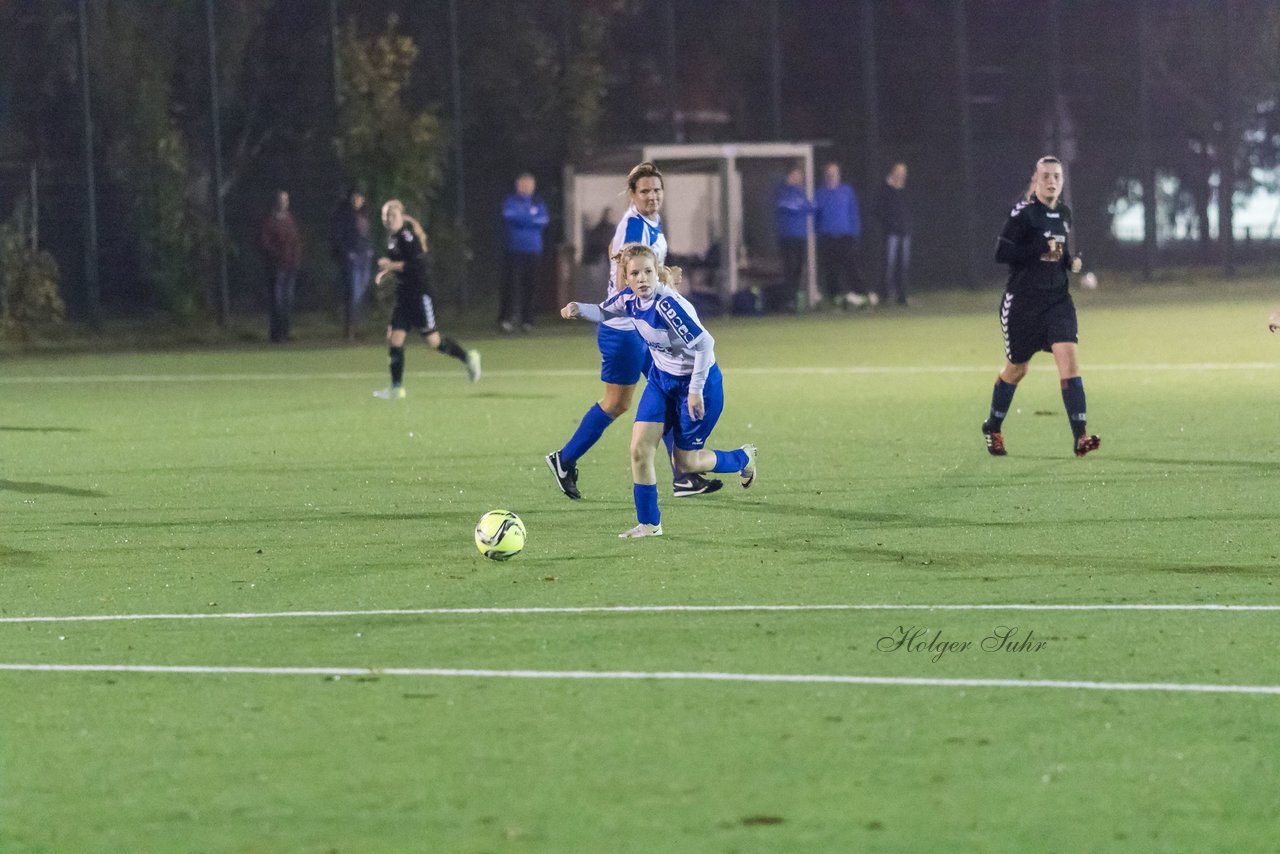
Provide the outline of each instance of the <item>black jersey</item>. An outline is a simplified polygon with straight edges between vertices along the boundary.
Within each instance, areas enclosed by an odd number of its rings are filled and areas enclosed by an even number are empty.
[[[997,241],[996,262],[1010,264],[1010,274],[1006,287],[1008,293],[1060,297],[1068,292],[1068,272],[1072,263],[1069,240],[1071,213],[1067,205],[1060,202],[1052,210],[1033,195],[1032,200],[1019,202],[1013,209]],[[1062,249],[1062,257],[1055,261],[1043,260],[1048,251],[1048,242],[1052,237]]]
[[[391,235],[388,244],[387,257],[396,262],[403,262],[404,268],[398,273],[397,299],[414,300],[429,292],[429,283],[427,267],[426,250],[416,235],[411,225],[406,222],[399,230]]]

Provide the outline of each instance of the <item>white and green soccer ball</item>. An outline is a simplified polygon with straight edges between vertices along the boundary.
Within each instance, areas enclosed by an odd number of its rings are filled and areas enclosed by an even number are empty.
[[[526,530],[523,522],[517,515],[509,511],[499,509],[487,512],[480,519],[475,528],[475,542],[478,549],[484,557],[495,560],[507,560],[519,554],[524,546],[526,538]]]

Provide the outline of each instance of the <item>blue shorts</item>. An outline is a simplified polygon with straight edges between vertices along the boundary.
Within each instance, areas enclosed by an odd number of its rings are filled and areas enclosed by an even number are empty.
[[[601,380],[606,383],[621,385],[635,385],[648,370],[652,363],[646,343],[637,331],[630,329],[620,329],[608,326],[602,323],[597,326],[597,342],[602,357]]]
[[[717,364],[711,366],[703,391],[705,414],[701,420],[694,421],[688,411],[687,403],[690,378],[671,375],[653,366],[649,371],[646,386],[637,409],[636,421],[664,423],[664,431],[671,427],[675,432],[675,447],[688,452],[704,448],[723,410],[724,400],[722,376]]]

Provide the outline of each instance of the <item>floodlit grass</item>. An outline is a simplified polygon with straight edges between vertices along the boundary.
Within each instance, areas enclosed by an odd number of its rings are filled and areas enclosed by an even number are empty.
[[[563,324],[514,340],[467,337],[485,352],[485,379],[470,387],[460,366],[421,347],[408,350],[408,400],[374,401],[386,354],[380,346],[9,358],[0,378],[0,664],[373,668],[361,673],[0,672],[0,851],[482,851],[1261,850],[1274,844],[1280,771],[1280,695],[948,684],[960,679],[1276,687],[1276,611],[848,610],[369,614],[241,619],[12,622],[26,616],[253,613],[328,610],[723,605],[1277,604],[1280,338],[1265,331],[1270,284],[1260,280],[1193,294],[1184,287],[1104,288],[1078,297],[1091,429],[1104,437],[1100,453],[1075,460],[1050,357],[1038,356],[1006,423],[1009,458],[988,458],[978,430],[1001,356],[995,292],[931,295],[909,312],[711,321],[729,400],[713,445],[759,444],[761,473],[754,489],[676,501],[660,488],[666,537],[625,543],[615,535],[633,524],[626,425],[615,426],[581,465],[584,502],[569,502],[555,489],[541,456],[563,442],[600,389],[590,326]],[[713,674],[784,674],[926,679],[927,685],[396,675],[386,668]],[[507,564],[482,560],[470,540],[478,516],[499,506],[519,512],[530,530],[526,552]],[[914,630],[953,647],[910,651],[892,641]],[[1004,626],[1026,649],[982,649]]]

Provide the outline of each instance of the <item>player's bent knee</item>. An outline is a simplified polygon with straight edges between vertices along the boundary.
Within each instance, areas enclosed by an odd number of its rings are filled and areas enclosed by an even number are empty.
[[[1001,379],[1010,384],[1016,384],[1027,375],[1028,367],[1026,363],[1008,363],[1001,375]]]
[[[633,387],[623,389],[607,388],[604,396],[599,405],[604,412],[614,419],[618,418],[629,409],[632,401]]]

